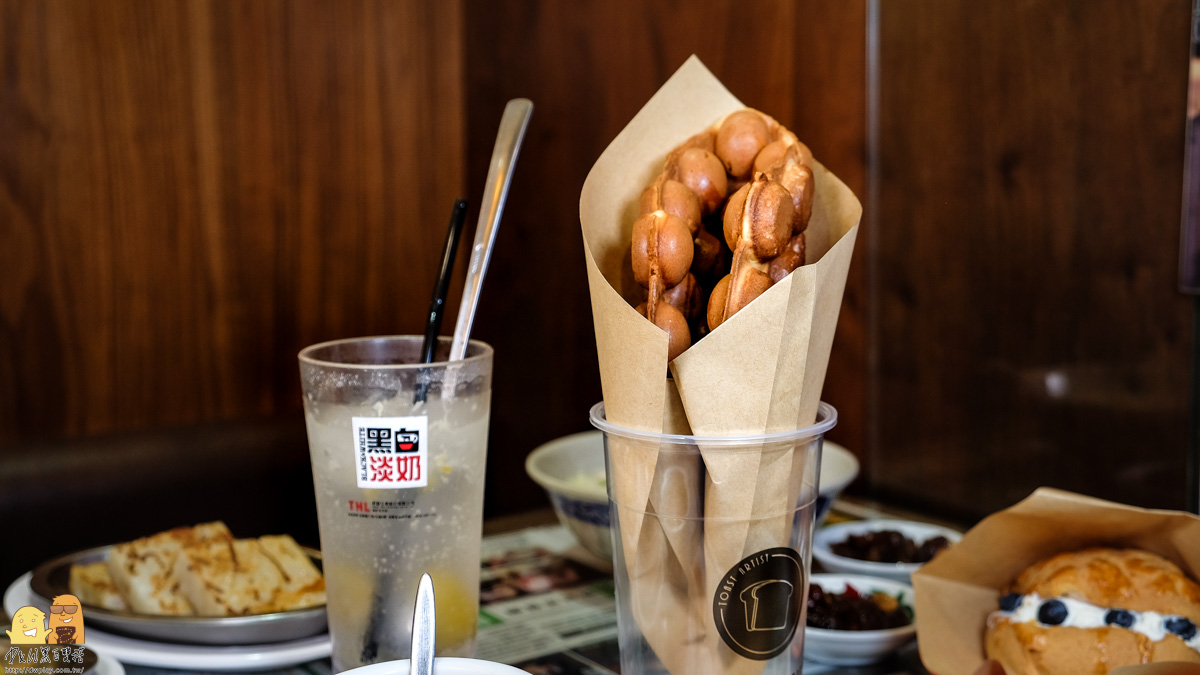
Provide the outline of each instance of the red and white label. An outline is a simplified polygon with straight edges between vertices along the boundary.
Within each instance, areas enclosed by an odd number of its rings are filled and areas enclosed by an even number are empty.
[[[354,438],[356,479],[358,487],[393,489],[425,487],[428,482],[428,454],[427,447],[428,433],[427,416],[413,417],[353,417],[352,424]]]

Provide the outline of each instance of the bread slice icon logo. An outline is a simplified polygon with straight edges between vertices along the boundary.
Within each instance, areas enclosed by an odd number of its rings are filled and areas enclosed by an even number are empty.
[[[713,616],[717,631],[726,647],[742,657],[757,660],[767,660],[786,650],[794,640],[801,616],[800,591],[804,586],[806,572],[801,556],[788,546],[762,550],[743,559],[729,570],[713,596]]]
[[[739,594],[745,615],[747,632],[787,630],[788,626],[788,618],[795,587],[791,582],[781,579],[766,579],[749,585]]]

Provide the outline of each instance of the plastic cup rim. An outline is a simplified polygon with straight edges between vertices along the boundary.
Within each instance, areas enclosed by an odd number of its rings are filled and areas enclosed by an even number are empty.
[[[605,403],[601,401],[590,408],[589,417],[591,424],[604,433],[624,438],[677,445],[741,445],[764,444],[794,441],[822,436],[837,424],[837,411],[833,406],[823,401],[819,403],[816,422],[810,426],[795,430],[757,434],[725,436],[707,436],[676,434],[666,434],[628,428],[608,422],[605,417]]]
[[[364,370],[414,370],[444,367],[453,364],[466,364],[492,358],[494,350],[488,343],[475,339],[469,340],[467,345],[480,348],[479,353],[472,354],[461,360],[455,361],[435,361],[427,363],[379,364],[357,363],[347,363],[315,358],[310,355],[321,349],[341,344],[376,341],[423,341],[424,337],[420,335],[377,335],[337,339],[318,343],[303,348],[298,354],[298,359],[302,363],[319,367]],[[452,338],[445,336],[439,336],[439,342],[451,342]]]

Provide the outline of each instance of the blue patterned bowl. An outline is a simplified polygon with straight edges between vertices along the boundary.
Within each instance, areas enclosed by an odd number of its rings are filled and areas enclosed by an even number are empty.
[[[821,527],[834,501],[840,494],[858,475],[860,468],[857,458],[845,448],[828,440],[823,440],[822,459],[815,522],[815,527]]]
[[[603,435],[601,431],[587,431],[556,439],[538,447],[527,457],[526,468],[528,475],[547,491],[558,518],[575,536],[585,550],[604,561],[611,561],[612,555],[609,506],[605,478]]]

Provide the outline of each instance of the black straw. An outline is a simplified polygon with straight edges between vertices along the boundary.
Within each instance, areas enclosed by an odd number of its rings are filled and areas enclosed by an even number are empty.
[[[444,312],[445,302],[454,265],[458,240],[462,231],[467,209],[467,201],[459,199],[454,204],[443,250],[443,256],[441,268],[435,284],[428,314],[420,363],[433,363]],[[422,372],[414,396],[414,404],[424,402],[427,396],[429,385],[429,372]]]
[[[433,362],[444,311],[444,306],[457,248],[457,244],[465,221],[467,202],[459,198],[454,205],[443,251],[442,265],[436,281],[427,319],[420,363],[427,364]],[[380,626],[382,603],[382,580],[377,579],[360,659],[365,664],[374,663],[378,654],[379,643],[377,636]],[[414,396],[414,404],[426,402],[430,376],[427,368],[419,374]]]
[[[421,363],[432,363],[444,312],[444,307],[454,263],[458,240],[465,221],[467,201],[460,199],[455,202],[444,247],[442,264],[431,301],[424,339]]]

